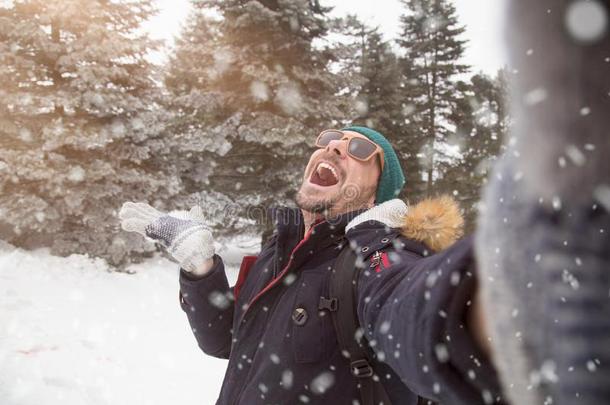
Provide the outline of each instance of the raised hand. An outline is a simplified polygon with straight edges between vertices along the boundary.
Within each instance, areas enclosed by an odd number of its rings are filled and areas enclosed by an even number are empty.
[[[165,247],[167,251],[181,266],[184,270],[199,276],[205,274],[210,268],[209,263],[214,253],[214,247],[212,234],[204,222],[204,216],[200,207],[196,206],[189,211],[180,211],[168,214],[159,211],[145,203],[125,202],[119,213],[122,229],[129,232],[134,232],[158,242]]]

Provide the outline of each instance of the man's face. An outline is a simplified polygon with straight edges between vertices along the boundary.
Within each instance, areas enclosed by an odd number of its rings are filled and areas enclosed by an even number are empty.
[[[367,208],[373,205],[380,173],[380,158],[379,154],[364,162],[353,158],[347,154],[348,139],[330,141],[327,147],[318,149],[312,154],[304,173],[303,182],[296,199],[298,206],[303,210],[314,213],[322,213],[326,216],[333,216],[363,208]],[[368,139],[364,136],[354,131],[342,131],[346,134],[361,138]]]

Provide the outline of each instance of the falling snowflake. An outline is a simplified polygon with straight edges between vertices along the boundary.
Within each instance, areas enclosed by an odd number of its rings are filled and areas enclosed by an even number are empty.
[[[233,52],[225,49],[222,49],[215,52],[213,56],[214,60],[214,73],[219,74],[223,73],[233,64],[235,60],[235,56]]]
[[[26,128],[21,128],[19,131],[19,138],[24,142],[32,142],[33,138],[30,130]]]
[[[222,310],[227,309],[231,304],[230,300],[226,297],[226,295],[218,291],[213,291],[209,296],[208,298],[210,303],[215,307]]]
[[[543,88],[537,88],[527,93],[524,98],[524,101],[526,105],[531,106],[538,104],[546,100],[548,96],[548,92]]]
[[[361,116],[363,116],[367,114],[369,110],[369,107],[367,101],[362,99],[356,99],[354,103],[354,108],[357,113]]]
[[[440,363],[446,363],[449,359],[449,353],[446,345],[441,343],[442,344],[439,344],[435,345],[435,353],[437,358]]]
[[[384,321],[381,325],[379,331],[382,334],[387,334],[390,329],[391,325],[392,324],[388,321]]]
[[[116,137],[121,137],[125,135],[126,131],[125,125],[119,120],[114,120],[111,125],[111,133]]]
[[[610,186],[606,185],[600,185],[595,189],[594,194],[595,197],[599,202],[606,210],[610,211]]]
[[[292,388],[294,379],[294,375],[292,371],[290,370],[284,370],[281,377],[281,384],[283,388],[288,390]]]
[[[565,18],[565,24],[570,35],[577,41],[588,43],[594,42],[601,38],[607,30],[608,26],[608,15],[603,5],[598,1],[579,0],[571,4],[568,9]]]
[[[568,145],[566,148],[566,154],[573,164],[579,167],[584,165],[586,161],[586,157],[585,156],[580,150],[580,149],[573,145]]]
[[[269,89],[266,83],[259,81],[253,81],[250,86],[250,92],[253,98],[258,101],[267,101],[269,98]]]
[[[82,182],[85,178],[85,170],[80,166],[74,166],[69,172],[67,178],[72,182],[77,183]]]
[[[278,90],[275,101],[282,109],[286,114],[293,115],[297,114],[303,107],[304,102],[300,92],[296,84],[289,83],[281,86]]]

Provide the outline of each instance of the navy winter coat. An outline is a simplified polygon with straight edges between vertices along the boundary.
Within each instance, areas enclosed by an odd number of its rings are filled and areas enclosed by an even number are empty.
[[[502,403],[496,374],[489,362],[478,349],[464,326],[465,313],[475,285],[472,243],[470,237],[459,241],[439,253],[430,254],[429,248],[444,230],[426,228],[430,215],[438,215],[431,220],[436,221],[451,217],[451,202],[432,202],[431,212],[422,206],[409,209],[403,229],[396,226],[396,213],[386,208],[403,202],[394,200],[366,211],[346,214],[334,220],[316,223],[305,236],[300,210],[287,208],[276,210],[277,231],[251,265],[245,259],[235,288],[229,287],[221,258],[215,256],[215,267],[201,279],[192,279],[183,271],[180,277],[181,301],[200,348],[210,356],[230,359],[217,404],[318,404],[351,405],[360,400],[356,378],[351,375],[347,359],[341,354],[329,311],[319,308],[320,297],[328,297],[329,274],[342,245],[347,243],[360,254],[366,265],[359,278],[357,315],[378,361],[375,370],[394,404],[417,404],[417,394],[445,405]]]

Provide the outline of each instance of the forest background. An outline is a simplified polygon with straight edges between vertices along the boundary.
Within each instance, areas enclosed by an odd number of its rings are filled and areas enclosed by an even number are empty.
[[[0,2],[0,239],[27,250],[47,246],[58,256],[80,253],[102,258],[118,269],[153,254],[158,247],[136,235],[120,231],[117,212],[124,201],[147,201],[160,210],[186,209],[197,203],[203,207],[216,237],[268,234],[270,226],[266,213],[271,205],[292,205],[317,133],[324,129],[356,124],[369,126],[385,134],[397,149],[408,181],[401,197],[414,202],[431,195],[450,194],[460,202],[472,231],[479,206],[479,192],[501,147],[511,119],[505,102],[509,76],[516,73],[504,68],[492,75],[477,71],[463,60],[467,42],[452,0],[401,0],[400,30],[395,38],[386,39],[380,29],[353,15],[338,17],[317,0],[192,0],[188,17],[168,57],[159,64],[150,57],[163,45],[142,28],[155,16],[157,3],[151,0],[64,0],[60,1],[20,0]]]

